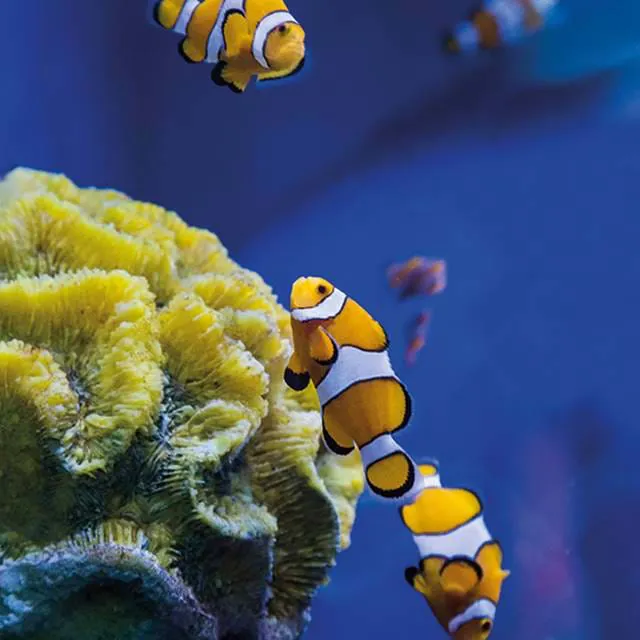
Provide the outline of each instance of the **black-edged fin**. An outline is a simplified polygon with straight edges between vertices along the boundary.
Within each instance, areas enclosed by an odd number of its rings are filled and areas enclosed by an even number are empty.
[[[235,93],[240,94],[244,92],[248,85],[251,77],[240,71],[235,71],[228,63],[221,61],[216,64],[213,69],[211,74],[211,78],[214,83],[219,86],[225,86]]]
[[[467,557],[452,557],[440,568],[440,580],[442,589],[446,592],[458,595],[462,595],[467,593],[473,589],[483,577],[483,571],[479,564],[473,560]]]
[[[338,434],[332,434],[323,421],[322,432],[322,437],[326,447],[333,453],[337,455],[344,456],[348,455],[355,449],[355,445],[347,445],[344,437],[340,438],[343,442],[337,442]]]
[[[280,80],[293,77],[299,73],[305,67],[306,57],[303,57],[295,68],[291,70],[275,71],[266,71],[257,75],[257,82],[261,83],[276,80]]]
[[[310,380],[310,376],[308,372],[298,373],[287,367],[284,374],[284,381],[293,391],[303,391],[309,384]]]
[[[330,366],[336,362],[338,355],[338,347],[335,341],[323,327],[319,327],[312,331],[308,338],[309,344],[309,356],[319,364],[325,366]]]
[[[190,51],[189,41],[186,36],[178,44],[178,52],[184,61],[190,64],[196,64],[204,61],[195,59],[189,56],[193,55]]]
[[[284,381],[289,387],[295,391],[302,391],[307,387],[310,381],[310,376],[303,366],[297,353],[294,351],[290,358],[284,373]]]
[[[163,28],[167,28],[162,23],[160,19],[160,10],[163,0],[156,0],[152,2],[151,11],[151,16],[154,23]]]
[[[414,463],[404,451],[399,450],[375,461],[367,467],[365,475],[368,484],[373,493],[381,497],[391,499],[400,498],[410,491],[414,485],[416,479]]]
[[[412,398],[404,384],[398,381],[397,383],[402,389],[404,400],[404,407],[399,421],[397,425],[389,429],[389,433],[395,433],[405,428],[409,423],[411,419],[413,410],[413,403]]]
[[[417,577],[420,573],[419,569],[413,566],[405,567],[404,574],[405,580],[413,589],[414,587],[415,581]]]

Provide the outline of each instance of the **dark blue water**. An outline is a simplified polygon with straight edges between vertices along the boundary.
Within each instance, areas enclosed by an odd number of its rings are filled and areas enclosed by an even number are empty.
[[[640,520],[637,404],[640,259],[640,136],[635,49],[640,38],[639,13],[630,0],[566,2],[568,22],[510,53],[482,61],[442,60],[437,49],[439,31],[467,14],[470,3],[409,1],[291,2],[289,7],[307,29],[311,63],[297,81],[237,96],[211,85],[206,68],[186,65],[176,54],[177,39],[148,24],[143,2],[20,1],[5,7],[0,44],[0,171],[21,165],[63,172],[80,184],[109,185],[178,210],[189,222],[215,230],[240,262],[262,273],[286,303],[291,282],[301,274],[326,276],[368,308],[388,328],[395,367],[416,398],[414,418],[401,440],[417,456],[437,456],[445,483],[473,487],[485,500],[489,527],[504,544],[508,578],[493,637],[497,640],[589,640],[634,637],[640,618],[635,602],[640,555],[632,542]],[[417,552],[394,511],[366,498],[359,511],[351,548],[340,557],[329,587],[318,595],[309,639],[444,637],[421,600],[403,581],[403,568],[417,562]],[[384,267],[418,253],[448,260],[449,287],[428,305],[434,310],[428,345],[413,370],[401,363],[407,323],[423,308],[418,300],[399,304],[385,284]]]

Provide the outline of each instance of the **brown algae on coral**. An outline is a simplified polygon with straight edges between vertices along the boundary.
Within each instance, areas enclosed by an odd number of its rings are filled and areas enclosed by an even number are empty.
[[[320,417],[314,392],[292,393],[281,383],[291,347],[288,315],[259,276],[236,265],[214,233],[189,226],[175,214],[153,204],[138,202],[115,190],[80,189],[64,176],[17,168],[0,183],[0,480],[0,631],[26,638],[101,637],[100,628],[123,638],[298,638],[304,629],[312,596],[326,580],[339,550],[347,547],[363,480],[358,453],[344,458],[328,455],[320,442]]]

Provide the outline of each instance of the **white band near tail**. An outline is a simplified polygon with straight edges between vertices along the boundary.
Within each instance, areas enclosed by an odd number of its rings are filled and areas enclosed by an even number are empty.
[[[175,32],[182,35],[186,35],[187,26],[195,10],[200,3],[200,0],[186,0],[180,13],[173,30]]]
[[[298,24],[297,20],[288,12],[284,11],[277,11],[266,15],[262,18],[256,27],[252,45],[252,52],[254,57],[263,68],[270,69],[269,64],[265,57],[264,50],[267,37],[277,27],[287,22],[292,22]]]
[[[349,345],[340,347],[337,360],[316,388],[320,402],[323,407],[355,383],[382,378],[390,378],[397,379],[386,351],[379,352],[365,351]]]
[[[394,499],[403,502],[410,502],[414,500],[421,491],[425,488],[424,479],[417,466],[406,452],[394,439],[391,434],[382,434],[360,449],[363,466],[366,469],[377,461],[390,455],[397,452],[403,453],[411,462],[414,468],[415,478],[413,485],[408,491],[398,498]]]
[[[494,603],[486,599],[482,599],[476,601],[463,612],[455,617],[449,622],[448,629],[449,633],[454,634],[465,624],[471,620],[476,619],[487,618],[493,621],[496,613],[496,607]]]
[[[452,531],[440,534],[414,534],[414,540],[419,550],[420,557],[438,556],[449,558],[456,556],[467,556],[473,559],[481,547],[492,539],[484,521],[482,513],[472,520]]]
[[[338,315],[342,310],[346,302],[347,296],[343,292],[336,288],[332,293],[319,303],[312,307],[294,309],[291,313],[294,320],[301,322],[320,320],[328,320]]]

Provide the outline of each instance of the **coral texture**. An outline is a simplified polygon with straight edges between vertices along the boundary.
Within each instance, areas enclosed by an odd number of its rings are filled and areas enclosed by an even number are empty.
[[[0,183],[0,568],[0,629],[3,637],[39,639],[174,638],[297,638],[303,631],[314,592],[325,583],[338,551],[347,547],[363,480],[359,453],[342,459],[328,454],[319,442],[320,420],[315,392],[288,391],[281,380],[291,349],[289,316],[260,277],[233,262],[214,233],[188,226],[174,213],[115,191],[79,188],[63,176],[17,168]]]

